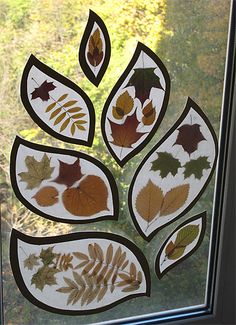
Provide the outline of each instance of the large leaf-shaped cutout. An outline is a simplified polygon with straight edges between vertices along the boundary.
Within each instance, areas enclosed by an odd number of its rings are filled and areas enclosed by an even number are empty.
[[[51,220],[70,223],[84,223],[109,219],[117,220],[119,206],[118,193],[115,181],[108,169],[99,161],[84,153],[67,150],[48,147],[29,142],[17,137],[13,146],[11,157],[11,179],[13,188],[18,199],[27,207],[34,212]]]
[[[141,43],[138,43],[136,50],[128,66],[112,90],[104,106],[102,116],[101,126],[103,137],[110,152],[119,165],[122,166],[145,146],[150,140],[155,133],[163,118],[167,107],[170,90],[170,80],[169,75],[164,65],[154,52]]]
[[[205,189],[213,174],[216,163],[218,149],[216,135],[208,119],[195,102],[189,98],[184,111],[176,123],[163,138],[142,161],[135,174],[132,181],[129,192],[129,208],[134,222],[139,232],[146,240],[150,241],[158,230],[185,214],[197,201]]]
[[[120,236],[102,232],[83,232],[60,236],[41,238],[27,236],[13,229],[10,244],[10,259],[14,277],[22,294],[35,305],[48,311],[64,314],[72,315],[89,314],[104,311],[122,302],[135,297],[150,295],[150,277],[148,264],[142,252],[130,241]]]
[[[204,237],[206,225],[206,211],[197,215],[192,218],[187,220],[176,228],[170,235],[166,240],[158,252],[155,264],[156,273],[158,278],[162,278],[169,270],[184,260],[194,253],[200,245]]]
[[[82,68],[86,76],[94,85],[98,86],[108,66],[110,58],[111,48],[109,35],[106,27],[102,19],[94,12],[91,9],[89,13],[89,17],[81,42],[79,52],[79,61]]]
[[[95,118],[94,109],[91,101],[84,91],[71,81],[58,73],[44,64],[35,57],[31,55],[24,69],[21,82],[21,99],[27,111],[33,120],[45,131],[51,135],[63,141],[82,145],[91,146],[93,141],[95,125]]]

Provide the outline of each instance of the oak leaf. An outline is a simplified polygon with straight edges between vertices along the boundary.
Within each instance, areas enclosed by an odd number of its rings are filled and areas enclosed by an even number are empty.
[[[203,175],[203,170],[206,170],[211,168],[210,164],[207,159],[209,158],[205,156],[203,156],[196,159],[192,159],[183,166],[184,168],[185,166],[184,177],[186,178],[192,176],[190,175],[194,175],[196,179],[201,179],[201,178]]]
[[[51,186],[48,186],[41,188],[33,197],[36,201],[38,205],[43,207],[50,206],[51,206],[57,203],[58,201],[58,194],[59,194],[56,188]]]
[[[160,83],[160,78],[153,71],[157,68],[136,68],[135,70],[134,68],[134,73],[131,77],[127,85],[125,86],[134,86],[135,88],[135,95],[141,102],[143,106],[144,101],[149,98],[151,89],[154,87],[154,88],[163,89]]]
[[[113,105],[112,111],[113,117],[117,119],[122,119],[125,115],[129,114],[132,110],[134,105],[134,101],[133,99],[128,92],[129,91],[126,91],[120,95],[116,101],[116,103],[114,107]]]
[[[98,66],[101,62],[103,58],[103,45],[102,40],[100,36],[100,32],[98,28],[97,28],[91,36],[90,35],[88,46],[87,58],[90,64],[94,67]]]
[[[150,163],[152,163],[151,171],[160,171],[160,175],[162,178],[166,177],[169,173],[173,175],[174,176],[177,174],[178,170],[181,166],[180,161],[172,156],[170,153],[166,152],[157,152],[158,158]]]
[[[138,141],[145,133],[138,132],[137,129],[139,122],[136,116],[136,111],[130,116],[128,116],[123,124],[117,124],[109,120],[110,123],[113,140],[111,143],[115,145],[124,148],[122,147],[128,148],[132,148],[132,145]]]
[[[95,214],[108,209],[107,207],[108,191],[107,187],[103,180],[99,177],[94,175],[88,175],[82,180],[76,188],[69,188],[65,190],[62,197],[63,203],[66,209],[72,214],[78,216],[91,216]]]
[[[142,113],[143,114],[142,121],[144,125],[148,125],[148,126],[153,124],[155,120],[156,116],[156,111],[154,107],[153,106],[152,101],[151,101],[143,108]]]
[[[27,172],[22,172],[18,174],[21,178],[21,181],[28,183],[26,189],[33,189],[39,186],[42,182],[43,181],[50,178],[52,173],[54,169],[54,167],[50,167],[50,160],[46,154],[44,154],[44,155],[40,161],[38,161],[32,156],[26,156],[25,161],[26,166],[28,170]]]
[[[38,262],[39,258],[39,257],[34,254],[30,254],[24,261],[24,267],[30,269],[28,270],[33,270],[34,266],[36,266],[40,265],[39,260]]]
[[[164,197],[163,194],[162,190],[157,186],[150,180],[149,180],[146,186],[143,188],[141,190],[138,194],[136,200],[136,207],[137,211],[141,217],[149,223],[150,222],[156,217],[160,210],[163,202]]]
[[[81,179],[83,175],[81,171],[80,160],[78,157],[75,162],[71,164],[69,164],[59,160],[59,175],[53,181],[59,184],[63,184],[67,186],[67,187],[71,187],[75,182],[80,180]]]
[[[32,97],[31,99],[41,98],[42,101],[46,101],[50,99],[50,97],[49,92],[55,89],[57,87],[52,83],[54,82],[47,82],[47,80],[45,80],[39,87],[35,88],[35,90],[31,93]]]
[[[160,216],[165,216],[173,213],[182,207],[185,203],[188,197],[189,191],[189,184],[185,184],[173,188],[169,191],[166,194],[164,198],[163,203],[160,210]]]
[[[200,125],[198,124],[188,125],[190,124],[186,124],[181,126],[178,128],[179,133],[176,140],[175,144],[181,145],[183,148],[189,155],[198,149],[198,145],[201,141],[206,140],[201,131],[200,130]]]

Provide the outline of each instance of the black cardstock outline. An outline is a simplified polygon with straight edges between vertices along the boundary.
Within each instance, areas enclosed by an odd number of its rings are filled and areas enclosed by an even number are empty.
[[[152,149],[145,157],[140,164],[135,172],[130,185],[128,195],[128,204],[130,213],[134,224],[136,228],[139,233],[146,241],[150,242],[151,240],[161,229],[175,221],[186,214],[196,203],[204,192],[212,177],[215,169],[218,155],[218,143],[216,135],[214,130],[210,122],[207,117],[196,103],[189,97],[188,97],[186,105],[184,111],[176,122],[169,130],[165,135]],[[149,158],[159,147],[178,127],[183,121],[189,112],[191,108],[199,114],[206,124],[212,136],[215,147],[215,155],[210,174],[209,175],[205,183],[202,188],[192,202],[178,215],[166,223],[154,230],[149,236],[145,236],[142,230],[137,221],[134,213],[132,207],[132,195],[134,184],[139,173],[141,169],[146,162]]]
[[[156,132],[162,121],[164,117],[167,107],[169,99],[170,91],[170,77],[168,72],[162,61],[160,59],[152,50],[140,42],[139,41],[136,48],[132,58],[125,70],[111,91],[104,105],[102,113],[101,122],[101,127],[103,138],[110,153],[121,168],[132,158],[143,149],[152,138]],[[133,68],[142,50],[145,53],[156,63],[158,67],[161,71],[165,80],[166,86],[165,93],[160,113],[152,129],[149,133],[147,137],[135,148],[127,155],[121,160],[117,157],[115,153],[112,149],[108,140],[106,134],[105,124],[108,110],[111,102],[124,81],[127,77],[130,72]]]
[[[102,221],[105,220],[112,220],[117,221],[119,214],[119,196],[118,191],[114,177],[108,169],[101,162],[94,158],[84,153],[66,149],[55,148],[37,144],[27,141],[17,136],[16,137],[12,149],[11,153],[10,164],[10,174],[12,187],[14,191],[17,198],[29,209],[33,212],[45,218],[49,219],[53,221],[61,222],[71,224],[83,224]],[[106,177],[109,183],[111,190],[112,195],[113,211],[113,215],[109,215],[93,218],[95,219],[83,220],[72,220],[55,217],[47,214],[43,212],[24,198],[24,197],[21,193],[17,183],[16,170],[16,159],[19,147],[21,144],[31,149],[47,153],[53,153],[67,155],[86,160],[92,163],[102,170]]]
[[[199,247],[201,244],[203,240],[206,228],[206,226],[207,212],[205,211],[196,215],[186,220],[176,228],[175,229],[168,237],[164,242],[158,252],[155,262],[155,269],[157,277],[160,279],[171,269],[173,268],[193,254]],[[160,270],[159,266],[160,262],[160,258],[161,254],[167,243],[175,232],[176,232],[181,228],[190,223],[201,218],[202,220],[202,226],[200,235],[198,239],[197,243],[192,250],[182,257],[181,257],[175,262],[169,266],[161,273]]]
[[[84,33],[82,37],[81,42],[79,49],[79,62],[84,73],[91,83],[93,83],[97,88],[101,81],[106,71],[109,64],[111,53],[111,45],[108,31],[103,21],[94,11],[90,10],[89,11],[89,16],[87,24],[85,28]],[[93,28],[95,22],[97,23],[103,34],[105,42],[105,52],[103,61],[97,76],[94,75],[88,63],[87,62],[85,55],[86,51],[86,47]]]
[[[25,298],[38,307],[50,312],[61,314],[70,315],[87,315],[105,311],[125,301],[138,297],[142,296],[146,296],[150,297],[151,284],[151,280],[149,267],[146,258],[142,252],[134,243],[127,239],[118,235],[110,233],[102,232],[82,232],[74,233],[66,235],[62,235],[53,237],[34,237],[28,236],[18,231],[13,228],[11,233],[10,244],[10,261],[13,274],[18,287]],[[146,281],[146,293],[138,293],[130,295],[103,307],[83,311],[81,310],[77,311],[73,310],[66,310],[48,306],[33,296],[29,291],[26,286],[20,271],[18,255],[18,249],[17,244],[18,238],[24,242],[34,245],[38,245],[60,243],[77,240],[84,239],[89,239],[87,238],[96,239],[98,238],[110,240],[123,245],[129,249],[135,256],[140,264],[141,268],[144,273]]]
[[[56,138],[62,141],[75,144],[88,146],[91,147],[93,142],[94,135],[95,129],[95,113],[93,105],[90,99],[84,91],[74,83],[70,80],[49,67],[36,58],[32,53],[27,62],[23,71],[20,88],[20,93],[22,102],[26,110],[35,123],[43,130],[47,133]],[[86,104],[88,109],[89,117],[89,125],[88,140],[77,139],[65,136],[57,132],[42,120],[35,112],[30,102],[27,91],[27,80],[30,69],[34,66],[47,75],[73,90],[80,96],[82,97]]]

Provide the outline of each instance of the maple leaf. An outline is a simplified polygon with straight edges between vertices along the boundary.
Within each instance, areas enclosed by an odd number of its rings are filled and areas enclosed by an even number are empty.
[[[102,40],[100,36],[100,32],[98,28],[97,28],[94,33],[90,37],[88,46],[89,50],[87,53],[87,57],[91,65],[95,67],[99,65],[101,62],[103,58],[103,50],[102,52],[103,47]]]
[[[153,71],[157,68],[136,68],[135,70],[134,68],[134,73],[131,77],[127,85],[128,86],[134,86],[135,88],[135,93],[137,98],[141,101],[142,105],[149,96],[152,87],[164,90],[163,89],[160,83],[160,78]]]
[[[37,273],[34,274],[31,280],[31,285],[35,283],[35,287],[42,291],[43,290],[45,285],[49,285],[49,286],[57,284],[55,276],[55,274],[59,272],[60,271],[55,268],[52,268],[48,266],[44,266],[40,268],[39,268],[37,272]]]
[[[159,170],[160,172],[160,176],[163,178],[167,176],[170,172],[174,177],[177,174],[178,170],[181,166],[180,161],[172,156],[170,153],[166,152],[159,152],[158,154],[157,152],[158,157],[157,159],[150,163],[152,163],[151,171],[155,171]]]
[[[39,256],[41,259],[44,265],[48,265],[52,264],[54,259],[56,256],[55,252],[54,254],[53,251],[53,247],[49,247],[46,249],[42,249],[40,254]]]
[[[46,154],[44,154],[43,159],[42,157],[41,161],[37,161],[33,156],[26,156],[25,161],[26,166],[28,170],[27,172],[22,172],[18,174],[21,177],[21,181],[28,183],[26,189],[33,189],[39,186],[41,183],[43,181],[50,178],[52,173],[54,169],[54,167],[50,167],[50,160]]]
[[[176,140],[175,144],[181,145],[183,148],[189,155],[198,149],[198,145],[200,141],[206,140],[200,130],[200,125],[198,124],[188,125],[190,124],[185,124],[178,128],[179,133]]]
[[[132,148],[132,144],[136,143],[145,133],[137,132],[137,127],[139,124],[139,122],[136,116],[136,111],[130,116],[128,116],[123,124],[117,124],[108,119],[110,123],[112,133],[111,134],[113,138],[113,140],[111,143],[119,147]]]
[[[46,101],[50,99],[50,97],[49,92],[55,89],[56,87],[57,86],[53,85],[53,82],[47,82],[47,80],[45,80],[39,87],[35,88],[35,90],[31,93],[32,97],[31,99],[41,98],[42,101]]]
[[[33,267],[36,266],[40,265],[40,263],[38,261],[39,257],[38,257],[34,254],[30,254],[24,261],[24,267],[30,269],[28,270],[33,270]]]
[[[59,174],[57,178],[53,180],[55,182],[59,184],[63,184],[67,186],[67,187],[71,187],[75,182],[81,179],[83,175],[81,172],[80,160],[78,157],[77,159],[74,163],[70,164],[64,162],[59,160],[59,165],[60,163],[59,170]]]
[[[203,175],[203,170],[206,170],[210,168],[210,164],[207,159],[209,158],[205,156],[203,156],[196,159],[193,159],[188,162],[183,166],[185,167],[184,176],[185,178],[189,177],[192,175],[196,176],[194,177],[200,180]]]

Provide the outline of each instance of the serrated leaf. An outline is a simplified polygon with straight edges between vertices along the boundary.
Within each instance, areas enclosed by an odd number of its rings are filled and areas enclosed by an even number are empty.
[[[171,189],[171,190],[167,192],[164,198],[163,203],[161,207],[160,214],[160,216],[165,216],[173,213],[182,207],[185,203],[188,197],[189,191],[189,184],[184,184]]]
[[[205,156],[203,156],[196,159],[192,159],[183,166],[185,168],[184,173],[184,177],[186,178],[192,176],[190,175],[194,175],[196,179],[201,179],[201,178],[203,175],[203,170],[206,170],[211,168],[210,164],[207,159],[209,158]]]
[[[128,92],[129,91],[126,91],[123,93],[117,98],[115,106],[113,106],[112,111],[113,117],[119,120],[122,119],[123,119],[123,117],[131,112],[134,106],[134,101],[133,99]]]
[[[158,158],[150,163],[152,163],[151,171],[160,171],[160,175],[162,178],[167,177],[169,173],[173,175],[174,176],[178,173],[178,169],[182,167],[181,166],[179,159],[173,157],[172,154],[171,154],[167,152],[157,152]]]
[[[30,270],[33,270],[34,267],[40,265],[39,260],[38,262],[39,258],[40,257],[38,257],[34,254],[30,254],[24,261],[24,267]]]
[[[164,198],[162,190],[150,180],[149,180],[146,186],[142,188],[140,192],[138,193],[135,204],[136,206],[137,211],[141,217],[149,223],[156,217],[160,210],[163,202],[163,198]]]
[[[56,255],[53,251],[53,247],[49,247],[46,249],[41,249],[40,255],[39,256],[41,260],[44,265],[49,265],[53,263],[53,261],[56,256]]]
[[[45,285],[47,285],[51,286],[57,284],[57,282],[55,276],[55,275],[58,271],[57,269],[50,267],[46,265],[38,269],[38,271],[32,276],[31,283],[35,285],[35,287],[41,291],[44,289]]]

